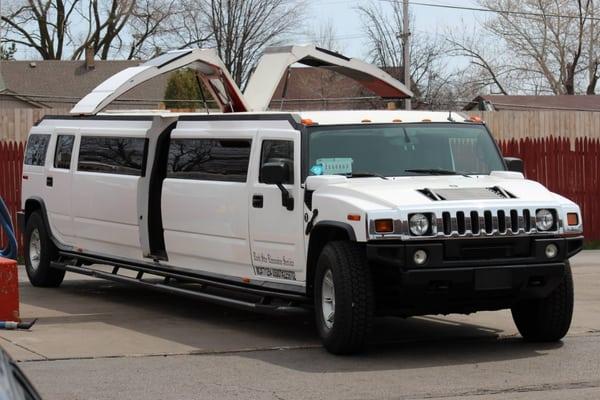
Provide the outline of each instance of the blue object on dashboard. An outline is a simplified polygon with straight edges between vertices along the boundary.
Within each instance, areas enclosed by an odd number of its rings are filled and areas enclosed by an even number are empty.
[[[13,226],[8,209],[2,197],[0,197],[0,228],[4,232],[8,239],[8,243],[6,248],[0,250],[0,257],[12,259],[17,259],[17,242]]]

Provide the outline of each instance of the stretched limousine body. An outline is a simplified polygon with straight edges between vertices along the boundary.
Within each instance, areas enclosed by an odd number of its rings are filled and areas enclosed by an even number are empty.
[[[21,222],[25,227],[27,275],[35,286],[59,286],[66,270],[131,283],[231,306],[271,313],[295,313],[314,308],[318,329],[326,348],[335,354],[356,351],[365,344],[374,315],[410,316],[432,313],[464,313],[511,308],[519,331],[530,340],[558,340],[566,334],[572,316],[573,292],[568,259],[582,248],[582,222],[578,205],[523,177],[520,160],[503,159],[484,123],[455,113],[382,111],[265,112],[282,74],[296,61],[345,73],[383,97],[400,98],[412,95],[402,84],[373,66],[310,46],[269,49],[243,95],[212,50],[188,50],[172,52],[108,79],[74,107],[70,116],[48,116],[31,129],[26,151],[23,180]],[[115,98],[150,78],[185,66],[192,67],[221,110],[216,113],[175,113],[166,111],[102,112]]]

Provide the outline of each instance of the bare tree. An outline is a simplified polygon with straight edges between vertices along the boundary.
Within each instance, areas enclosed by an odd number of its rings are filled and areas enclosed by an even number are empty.
[[[598,22],[594,17],[594,5],[592,0],[479,0],[480,5],[496,13],[493,17],[483,23],[484,32],[496,40],[496,45],[504,54],[502,58],[491,57],[483,51],[479,39],[473,38],[466,40],[451,39],[455,54],[469,57],[484,73],[490,82],[506,95],[509,89],[502,81],[509,81],[516,93],[531,92],[548,92],[554,94],[573,94],[583,91],[593,95],[598,79],[598,58],[594,44],[599,39],[596,26]]]
[[[367,37],[368,56],[372,62],[386,69],[399,79],[403,81],[403,42],[399,36],[403,29],[403,19],[402,2],[398,0],[390,1],[391,12],[382,6],[380,2],[369,3],[358,7],[357,10],[362,19],[364,31]],[[410,73],[411,81],[410,85],[418,100],[434,107],[436,102],[448,100],[437,98],[443,91],[443,87],[451,84],[453,71],[446,64],[448,47],[446,41],[434,33],[430,34],[419,32],[412,32],[410,43]],[[410,19],[414,22],[414,18],[410,15]]]
[[[33,49],[44,59],[80,59],[87,48],[91,48],[96,56],[102,59],[118,56],[130,59],[139,57],[148,53],[148,45],[160,35],[165,34],[166,20],[180,12],[176,7],[178,2],[174,0],[63,0],[11,0],[1,18],[6,33],[1,42]]]
[[[211,35],[209,43],[214,44],[221,58],[237,84],[244,88],[247,82],[251,68],[266,46],[282,44],[288,34],[296,28],[301,20],[302,0],[205,0],[205,3],[198,2],[199,12],[205,16],[199,19],[199,23],[205,23],[206,28],[199,31],[208,31]]]
[[[330,18],[322,22],[317,24],[305,32],[305,35],[311,43],[319,47],[340,53],[344,52],[345,48],[339,39],[339,36],[332,19]]]
[[[9,0],[5,5],[0,19],[3,23],[5,35],[2,39],[2,43],[9,44],[31,48],[38,52],[43,59],[62,59],[66,46],[70,43],[69,32],[72,16],[81,0],[49,0],[45,1],[23,0]]]

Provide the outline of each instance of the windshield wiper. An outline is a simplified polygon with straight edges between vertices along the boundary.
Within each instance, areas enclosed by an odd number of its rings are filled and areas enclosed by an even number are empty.
[[[457,171],[443,169],[433,168],[431,169],[406,169],[405,172],[418,173],[428,174],[435,175],[461,175],[467,177],[471,177],[465,173]]]
[[[353,172],[350,174],[350,178],[357,177],[377,177],[385,180],[389,180],[388,179],[387,177],[377,173],[369,172],[365,172],[359,171],[361,172]]]

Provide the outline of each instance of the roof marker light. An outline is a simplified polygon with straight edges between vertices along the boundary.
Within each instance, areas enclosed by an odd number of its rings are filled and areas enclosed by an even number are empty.
[[[404,122],[400,119],[395,119],[391,122],[395,123],[399,123]]]
[[[301,119],[301,122],[302,124],[308,126],[314,125],[318,124],[316,123],[311,119],[308,119],[309,118],[305,119]]]
[[[432,122],[432,120],[427,118],[425,119],[423,119],[422,122]]]
[[[368,123],[373,122],[369,119],[364,119],[360,121],[363,123]]]
[[[482,123],[484,122],[482,118],[478,116],[470,116],[468,120],[471,122],[478,123]]]

